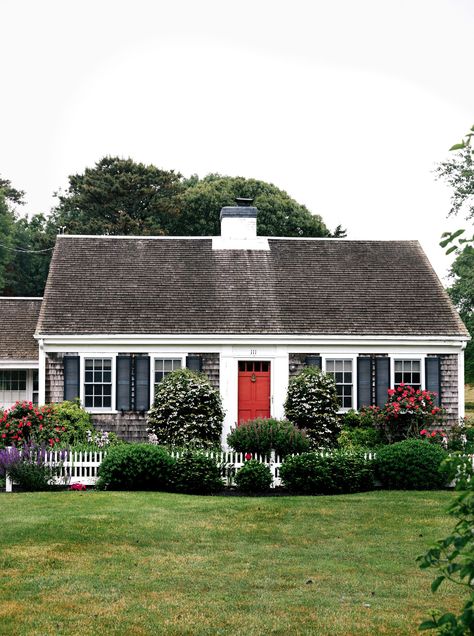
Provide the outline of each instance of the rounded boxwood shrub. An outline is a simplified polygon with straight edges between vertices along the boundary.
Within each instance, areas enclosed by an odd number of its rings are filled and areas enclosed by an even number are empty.
[[[221,491],[224,485],[220,473],[220,468],[214,459],[199,452],[187,450],[181,456],[177,458],[173,471],[172,481],[175,491],[193,494],[210,494]]]
[[[373,473],[372,462],[365,460],[362,452],[334,451],[329,454],[322,454],[315,452],[307,453],[287,458],[281,466],[280,475],[283,484],[292,492],[315,495],[322,494],[349,493],[373,489]]]
[[[290,421],[301,429],[306,429],[307,434],[314,448],[323,448],[335,446],[340,429],[340,424],[338,416],[339,405],[334,381],[331,376],[324,373],[317,367],[306,367],[296,376],[290,380],[287,396],[284,406],[286,415]]]
[[[176,463],[167,451],[157,446],[146,444],[125,444],[111,447],[99,468],[99,477],[96,488],[112,490],[166,490],[170,488],[173,471]]]
[[[272,449],[281,457],[291,454],[300,453],[309,450],[310,444],[305,431],[304,432],[287,420],[281,420],[270,418],[257,418],[242,423],[231,431],[227,438],[227,444],[237,452],[268,455]]]
[[[375,463],[375,472],[383,487],[394,489],[427,490],[444,487],[448,473],[441,465],[448,455],[440,446],[426,441],[414,440],[405,440],[381,448],[377,452]]]
[[[355,427],[351,428],[344,425],[338,439],[338,444],[341,448],[348,449],[374,449],[383,444],[382,437],[380,431],[374,428],[360,427]]]
[[[154,404],[148,413],[147,421],[148,425],[148,434],[156,436],[154,441],[159,444],[171,446],[193,446],[199,448],[208,448],[215,447],[220,445],[224,415],[221,399],[219,392],[211,386],[206,376],[186,369],[179,369],[166,376],[159,384],[156,392]]]
[[[263,492],[269,489],[273,480],[272,474],[268,466],[255,460],[250,460],[245,462],[244,466],[238,470],[235,476],[235,482],[239,490],[246,493],[258,493]]]

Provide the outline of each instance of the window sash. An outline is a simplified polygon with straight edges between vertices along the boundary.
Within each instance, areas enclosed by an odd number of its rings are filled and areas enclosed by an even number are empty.
[[[84,404],[86,408],[101,409],[110,409],[112,406],[112,358],[85,358],[84,363]]]
[[[182,368],[182,358],[154,358],[154,383],[155,389],[163,378],[174,370]]]
[[[328,358],[325,362],[326,373],[334,378],[336,386],[336,390],[339,404],[341,409],[349,409],[353,408],[354,400],[353,364],[353,359],[332,358]]]
[[[402,384],[413,387],[416,390],[421,389],[422,384],[421,367],[421,359],[394,359],[394,388],[396,388]]]

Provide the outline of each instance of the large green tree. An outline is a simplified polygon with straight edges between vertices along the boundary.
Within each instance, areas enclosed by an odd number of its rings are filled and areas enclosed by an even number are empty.
[[[468,244],[464,249],[457,257],[452,266],[450,274],[455,281],[448,291],[473,339],[467,345],[465,353],[465,381],[469,383],[474,383],[474,248]]]
[[[451,148],[452,154],[449,159],[439,164],[436,170],[437,178],[444,180],[451,187],[451,206],[449,215],[464,217],[468,224],[467,228],[462,228],[454,232],[446,232],[441,245],[448,248],[447,253],[456,251],[457,256],[450,270],[450,276],[454,279],[454,283],[448,291],[457,307],[464,322],[470,333],[472,340],[468,343],[465,354],[465,382],[474,383],[474,250],[472,246],[474,239],[473,227],[474,219],[474,147],[471,142],[474,135],[474,125],[462,141]]]
[[[193,177],[184,182],[184,192],[182,196],[181,211],[172,230],[175,235],[196,235],[207,236],[220,234],[219,214],[222,207],[235,205],[235,197],[246,197],[254,199],[254,204],[259,210],[257,226],[259,235],[268,236],[295,236],[318,237],[331,236],[330,232],[320,216],[311,214],[305,206],[298,203],[284,191],[271,184],[259,180],[210,174],[204,178]],[[342,236],[343,232],[340,227],[336,230],[338,236]]]
[[[23,197],[24,193],[13,188],[9,180],[0,178],[0,291],[4,288],[6,280],[6,271],[14,255],[13,246],[13,239],[15,220],[14,205],[23,203]]]
[[[69,186],[65,192],[57,194],[59,201],[50,218],[50,224],[57,228],[64,228],[67,234],[154,235],[168,234],[172,224],[179,213],[179,195],[181,191],[181,175],[173,171],[162,170],[152,165],[148,165],[117,157],[104,157],[92,168],[86,168],[83,174],[69,176]]]

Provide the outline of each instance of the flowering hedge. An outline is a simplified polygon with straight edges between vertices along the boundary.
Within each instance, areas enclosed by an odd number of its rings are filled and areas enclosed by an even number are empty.
[[[419,438],[422,430],[431,429],[441,424],[445,416],[445,410],[435,405],[436,394],[429,391],[414,388],[408,385],[400,384],[397,388],[388,390],[388,400],[378,417],[381,430],[387,442],[392,443],[409,438]]]
[[[211,386],[206,376],[202,374],[193,372],[188,369],[179,369],[166,376],[159,384],[156,392],[154,404],[148,413],[147,421],[148,425],[147,431],[152,442],[172,446],[191,446],[199,448],[215,447],[220,445],[224,413],[219,392]]]
[[[301,429],[305,429],[313,448],[322,448],[334,446],[341,428],[338,416],[339,405],[334,381],[332,377],[324,373],[317,368],[309,366],[305,368],[296,376],[290,380],[287,396],[284,406],[287,419]]]
[[[0,447],[13,446],[20,447],[33,441],[39,445],[45,445],[50,447],[85,441],[88,428],[92,428],[90,415],[76,403],[68,402],[36,406],[30,401],[17,402],[9,409],[0,412]]]

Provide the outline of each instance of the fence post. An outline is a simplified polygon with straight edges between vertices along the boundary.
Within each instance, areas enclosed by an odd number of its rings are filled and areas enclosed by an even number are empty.
[[[5,492],[12,492],[12,485],[13,487],[12,481],[8,473],[6,473],[6,479],[5,488]]]

